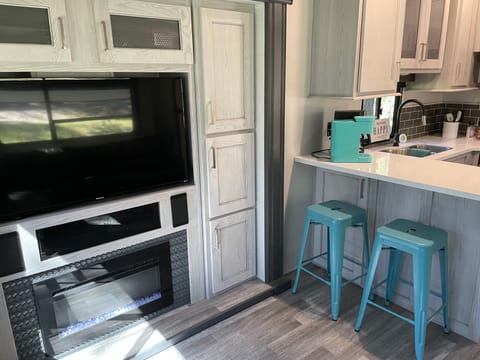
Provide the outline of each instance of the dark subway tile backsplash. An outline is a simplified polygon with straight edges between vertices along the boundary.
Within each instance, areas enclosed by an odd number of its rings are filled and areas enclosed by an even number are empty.
[[[441,133],[443,124],[446,119],[446,114],[450,112],[455,118],[458,110],[463,110],[463,118],[459,128],[459,136],[465,135],[467,126],[471,123],[475,124],[478,120],[480,123],[480,105],[464,104],[446,104],[440,103],[438,104],[430,104],[425,106],[425,111],[427,118],[427,125],[423,125],[421,121],[422,112],[420,106],[414,106],[403,109],[400,118],[400,133],[405,133],[409,138],[414,138],[437,133]]]

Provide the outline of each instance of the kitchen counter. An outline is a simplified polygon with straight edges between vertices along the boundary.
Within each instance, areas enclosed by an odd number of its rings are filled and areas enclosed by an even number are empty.
[[[373,147],[365,151],[372,155],[372,163],[334,163],[328,160],[319,159],[309,155],[295,157],[296,162],[320,168],[374,179],[436,192],[480,201],[480,167],[470,166],[440,160],[451,158],[472,151],[480,151],[480,140],[461,138],[446,141],[438,136],[427,136],[410,141],[402,146],[408,146],[421,143],[452,147],[452,149],[426,157],[421,158],[396,154],[385,153],[378,151],[390,146]]]

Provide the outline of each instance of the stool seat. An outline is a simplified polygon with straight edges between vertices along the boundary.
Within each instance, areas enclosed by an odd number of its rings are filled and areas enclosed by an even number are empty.
[[[336,200],[332,200],[308,206],[307,211],[307,216],[310,215],[313,221],[329,226],[342,222],[346,226],[352,226],[363,222],[366,217],[366,211],[363,209],[347,203]]]
[[[429,226],[416,222],[404,219],[397,219],[377,229],[377,236],[381,236],[385,245],[389,245],[406,252],[411,252],[423,248],[427,248],[435,252],[447,246],[448,238],[448,233],[441,229]]]
[[[377,229],[372,252],[372,258],[368,270],[357,320],[354,330],[359,331],[364,317],[367,304],[374,306],[414,325],[416,359],[423,359],[427,323],[439,312],[443,310],[444,332],[448,333],[449,329],[448,320],[448,233],[441,229],[404,219],[397,219]],[[372,301],[369,297],[372,290],[373,282],[381,251],[386,249],[390,250],[389,266],[387,278],[379,283],[375,288],[386,281],[385,304],[389,306],[398,279],[398,275],[403,254],[407,253],[412,255],[414,298],[414,320],[410,319]],[[435,253],[439,253],[439,258],[442,294],[437,294],[430,291],[430,282],[432,259]],[[430,293],[442,298],[442,306],[427,318],[428,306],[428,299]]]
[[[338,316],[340,303],[341,287],[365,275],[364,273],[349,281],[342,284],[342,273],[344,254],[345,233],[347,227],[361,225],[363,229],[363,235],[364,263],[361,264],[352,259],[345,257],[345,259],[364,267],[366,269],[368,266],[369,258],[367,224],[367,212],[363,209],[353,205],[337,200],[331,200],[324,202],[308,206],[304,225],[304,229],[300,252],[298,260],[297,270],[292,293],[296,293],[298,287],[300,275],[302,271],[325,283],[331,287],[331,305],[332,319],[336,320]],[[311,224],[318,224],[326,226],[328,230],[327,251],[304,261],[304,256],[309,230]],[[327,254],[328,270],[330,275],[329,280],[304,267],[315,259]]]

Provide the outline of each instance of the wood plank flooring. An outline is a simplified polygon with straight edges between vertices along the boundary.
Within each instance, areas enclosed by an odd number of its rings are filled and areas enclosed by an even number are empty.
[[[255,279],[244,283],[212,299],[200,301],[194,304],[186,305],[173,310],[148,321],[141,322],[135,326],[78,351],[63,358],[65,360],[83,360],[87,359],[104,360],[114,360],[132,358],[148,350],[188,329],[196,326],[219,315],[222,311],[227,311],[242,302],[270,289],[272,287]]]
[[[360,360],[389,359],[395,360],[414,359],[413,327],[407,323],[374,308],[368,306],[361,331],[357,334],[353,328],[357,315],[362,290],[356,285],[348,285],[342,289],[342,305],[339,319],[335,322],[330,319],[329,287],[314,280],[307,275],[302,275],[301,283],[296,296],[289,291],[275,297],[271,297],[252,307],[204,331],[151,358],[152,360],[173,359],[217,360],[252,359],[302,359],[306,360],[321,359],[356,359]],[[480,359],[480,346],[456,334],[444,335],[441,326],[432,323],[428,326],[425,359],[463,359]]]

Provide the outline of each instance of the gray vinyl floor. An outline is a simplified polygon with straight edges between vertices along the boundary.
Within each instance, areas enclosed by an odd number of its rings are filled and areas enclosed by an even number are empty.
[[[361,330],[358,334],[353,329],[362,290],[353,284],[343,288],[341,313],[337,322],[331,321],[329,314],[329,287],[311,279],[308,275],[303,275],[298,292],[295,296],[289,291],[268,299],[216,325],[153,357],[152,359],[203,359],[207,360],[242,359],[357,359],[361,360],[374,359],[414,359],[413,327],[405,322],[369,306]],[[425,359],[480,359],[480,346],[456,334],[444,335],[441,326],[431,323],[427,330],[427,342],[425,350]]]

